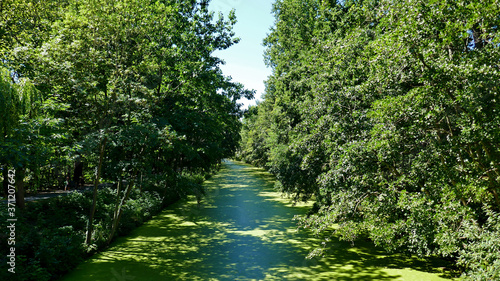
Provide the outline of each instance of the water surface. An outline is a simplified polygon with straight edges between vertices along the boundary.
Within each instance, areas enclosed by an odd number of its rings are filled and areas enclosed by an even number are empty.
[[[309,204],[292,206],[290,200],[273,191],[273,178],[261,169],[237,162],[225,162],[220,173],[205,183],[208,195],[199,207],[195,200],[183,200],[173,205],[126,237],[119,238],[105,251],[84,262],[61,280],[91,280],[95,281],[156,280],[443,280],[439,260],[420,260],[399,255],[387,255],[366,241],[354,244],[333,239],[328,248],[328,254],[325,258],[305,259],[306,255],[321,241],[302,230],[298,231],[292,216],[307,212]]]

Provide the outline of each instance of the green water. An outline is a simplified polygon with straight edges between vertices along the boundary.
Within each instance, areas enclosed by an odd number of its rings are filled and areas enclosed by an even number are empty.
[[[410,259],[401,255],[387,255],[367,242],[356,243],[353,247],[350,243],[334,240],[330,243],[327,257],[308,260],[304,257],[317,245],[318,240],[302,230],[297,230],[295,223],[291,219],[294,215],[306,212],[309,206],[305,205],[292,206],[289,200],[274,192],[272,177],[262,170],[237,162],[225,162],[221,172],[206,183],[208,195],[199,207],[194,199],[176,203],[144,225],[136,229],[128,236],[117,239],[110,248],[81,264],[77,269],[65,276],[62,280],[124,281],[161,280],[444,280],[439,260],[426,260]]]

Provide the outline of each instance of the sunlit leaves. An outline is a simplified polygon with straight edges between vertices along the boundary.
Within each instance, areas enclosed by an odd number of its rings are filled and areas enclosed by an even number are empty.
[[[498,66],[500,55],[498,44],[499,8],[497,1],[488,1],[483,4],[478,1],[339,1],[283,1],[275,3],[276,25],[266,40],[268,64],[273,67],[273,74],[267,82],[267,97],[244,122],[242,157],[254,163],[265,163],[281,182],[278,187],[283,191],[295,194],[311,194],[317,199],[315,214],[300,220],[302,226],[310,227],[319,233],[333,230],[349,241],[365,235],[388,250],[406,251],[420,255],[439,254],[456,258],[469,256],[462,251],[468,242],[476,246],[484,242],[484,236],[471,237],[472,229],[481,229],[491,213],[485,214],[485,209],[490,208],[498,212],[499,196],[499,139]]]
[[[2,6],[11,8],[8,13],[2,13],[0,27],[2,62],[9,70],[4,79],[9,87],[19,87],[37,94],[25,97],[44,99],[43,103],[20,98],[16,108],[21,108],[30,103],[34,105],[22,116],[35,115],[35,110],[41,110],[55,117],[52,122],[37,122],[55,129],[53,137],[43,140],[59,147],[56,158],[80,159],[84,162],[86,179],[93,177],[103,139],[108,139],[104,154],[105,164],[103,175],[107,181],[146,175],[157,178],[179,172],[204,173],[216,167],[222,158],[231,156],[238,146],[241,111],[237,100],[242,97],[252,98],[254,93],[224,76],[219,68],[221,60],[213,56],[213,51],[225,49],[238,41],[232,29],[236,21],[234,11],[227,18],[217,17],[207,9],[207,1],[153,1],[131,0],[109,1],[25,1],[2,1]],[[20,87],[27,76],[34,86]],[[72,168],[59,166],[60,172],[69,173]],[[50,161],[55,165],[71,165],[71,163],[60,163],[54,158]],[[18,122],[18,114],[11,120]],[[10,104],[2,107],[15,108]],[[11,83],[11,75],[16,82]]]

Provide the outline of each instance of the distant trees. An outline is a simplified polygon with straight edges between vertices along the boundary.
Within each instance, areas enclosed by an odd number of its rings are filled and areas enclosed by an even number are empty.
[[[265,100],[249,111],[244,120],[240,157],[267,168],[277,176],[279,189],[300,199],[315,198],[315,213],[300,219],[300,224],[317,232],[334,232],[349,241],[365,235],[390,251],[398,250],[421,255],[435,254],[456,259],[471,279],[496,279],[500,273],[500,257],[498,249],[499,226],[500,200],[500,157],[499,48],[500,5],[495,1],[406,1],[376,0],[355,1],[279,0],[274,5],[276,23],[265,42],[267,64],[273,68],[273,75],[268,79]]]
[[[219,67],[221,60],[211,55],[214,51],[228,48],[238,41],[231,29],[237,20],[232,12],[227,19],[214,17],[207,9],[208,0],[162,1],[128,0],[112,1],[24,1],[2,1],[0,29],[2,67],[4,71],[2,84],[18,87],[22,81],[29,81],[40,99],[39,108],[45,114],[44,129],[36,122],[26,129],[31,137],[17,137],[16,142],[17,148],[29,146],[24,150],[33,158],[26,158],[25,175],[29,188],[42,188],[61,184],[64,179],[81,169],[86,182],[93,182],[96,189],[100,182],[127,182],[121,195],[127,197],[131,188],[138,187],[157,191],[166,198],[192,192],[179,184],[183,178],[201,177],[217,168],[220,160],[233,154],[238,145],[241,111],[237,100],[241,97],[253,98],[253,92],[223,76]],[[14,138],[13,132],[2,131],[2,165],[14,165],[6,138]],[[2,114],[14,114],[15,107],[2,105]],[[16,115],[5,123],[16,124],[23,119]],[[92,221],[91,214],[87,242],[91,243]],[[46,149],[38,151],[34,142]],[[42,180],[43,175],[51,175],[46,182]],[[116,218],[120,217],[117,209]]]

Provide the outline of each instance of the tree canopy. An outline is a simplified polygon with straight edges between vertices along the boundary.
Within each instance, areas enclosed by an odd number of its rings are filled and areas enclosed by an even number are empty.
[[[20,182],[33,191],[44,188],[61,187],[66,178],[76,188],[84,183],[93,183],[96,188],[102,181],[114,183],[124,181],[159,192],[164,198],[194,192],[179,185],[183,178],[203,176],[216,169],[221,160],[232,155],[238,146],[242,112],[237,101],[240,97],[253,98],[253,93],[223,75],[219,67],[224,62],[213,55],[214,51],[226,49],[239,41],[232,30],[236,19],[233,11],[225,18],[208,10],[208,0],[161,1],[134,0],[72,1],[45,1],[1,1],[0,30],[1,85],[2,142],[1,165],[4,170],[13,167],[20,171]],[[24,192],[21,186],[17,191],[21,197]],[[14,152],[24,157],[14,159]],[[20,197],[18,205],[24,201]]]
[[[265,99],[245,115],[239,157],[268,169],[277,176],[279,189],[294,196],[298,200],[313,198],[316,202],[314,210],[309,215],[299,219],[301,225],[318,233],[334,233],[351,242],[363,236],[390,251],[403,251],[424,256],[439,255],[455,259],[471,279],[496,279],[500,273],[500,258],[498,249],[500,200],[500,106],[498,92],[500,50],[499,46],[500,6],[498,1],[403,1],[381,0],[350,1],[278,0],[274,5],[275,24],[266,40],[266,60],[273,72],[267,83]]]

